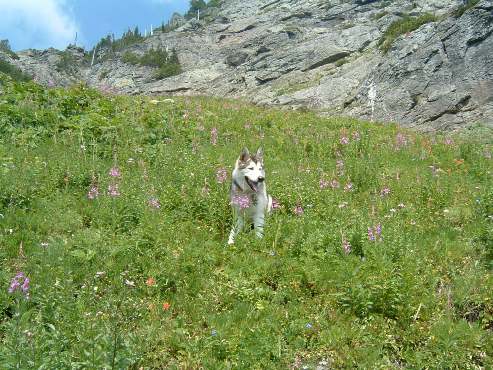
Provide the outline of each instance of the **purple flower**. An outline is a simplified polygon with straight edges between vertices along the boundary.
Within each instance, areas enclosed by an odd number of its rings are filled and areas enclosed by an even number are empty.
[[[330,185],[332,188],[333,189],[339,188],[340,186],[339,182],[335,179],[333,179],[330,183]]]
[[[216,179],[219,184],[223,184],[227,179],[228,175],[226,169],[222,167],[223,168],[219,168],[216,172]]]
[[[340,139],[340,143],[344,145],[350,144],[349,143],[349,138],[346,136],[342,136]]]
[[[99,190],[97,186],[93,184],[89,190],[87,195],[88,199],[92,200],[98,197],[99,195]]]
[[[454,143],[453,139],[449,138],[445,138],[444,143],[444,144],[449,145],[453,145]]]
[[[118,188],[118,184],[110,184],[108,187],[108,195],[114,197],[120,196],[120,193]]]
[[[248,195],[238,194],[240,195],[235,195],[232,200],[232,204],[238,205],[240,209],[245,209],[249,207],[251,203],[250,197]]]
[[[29,294],[28,292],[29,288],[30,280],[23,272],[18,272],[15,276],[11,281],[8,291],[11,295],[17,291],[22,292],[27,300],[29,298]]]
[[[382,227],[380,223],[375,226],[371,227],[368,227],[368,237],[370,241],[375,241],[378,236],[380,241],[382,240],[381,235],[382,231]]]
[[[301,205],[301,204],[298,203],[294,209],[294,213],[298,216],[300,216],[304,214],[304,210]]]
[[[115,166],[110,169],[109,174],[111,177],[115,177],[119,178],[121,175],[120,169],[119,168]]]
[[[342,243],[342,247],[345,254],[348,255],[351,251],[351,245],[349,241],[345,239],[343,239]]]
[[[281,208],[281,204],[280,203],[277,199],[273,198],[272,199],[272,210],[277,210]]]
[[[320,179],[319,184],[320,189],[324,189],[328,187],[330,183],[326,180],[324,179]]]
[[[161,205],[158,199],[154,197],[152,197],[148,200],[148,204],[151,208],[160,209]]]
[[[353,184],[350,182],[349,182],[345,185],[344,190],[344,191],[349,192],[353,190]]]
[[[218,129],[215,127],[214,126],[211,130],[210,135],[211,135],[210,140],[211,144],[215,146],[216,144],[217,146],[218,134]]]
[[[401,133],[397,133],[395,140],[396,144],[396,148],[399,149],[402,147],[407,145],[408,141],[407,137],[403,134]]]
[[[384,197],[390,194],[391,192],[390,188],[386,186],[381,190],[380,195],[382,197]]]

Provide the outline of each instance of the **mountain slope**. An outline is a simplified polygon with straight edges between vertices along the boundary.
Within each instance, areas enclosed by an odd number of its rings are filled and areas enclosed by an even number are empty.
[[[228,0],[201,21],[191,20],[169,32],[156,31],[153,36],[116,53],[114,57],[95,63],[92,67],[80,65],[72,79],[81,79],[98,88],[133,94],[198,94],[243,98],[259,104],[280,105],[292,108],[306,107],[330,114],[341,114],[384,121],[396,121],[404,125],[423,130],[452,129],[478,122],[493,126],[493,59],[490,52],[493,48],[493,4],[491,0],[473,1],[470,8],[460,8],[461,0],[376,1],[254,0],[247,2]],[[152,68],[125,63],[121,57],[128,51],[141,55],[150,49],[159,47],[176,50],[183,69],[181,75],[154,81]],[[379,45],[392,25],[402,32],[400,26],[408,20],[415,21],[425,18],[425,24],[396,36],[396,40],[387,44],[388,51],[384,53]],[[20,53],[20,60],[16,62],[21,68],[36,72],[32,67],[37,62],[43,69],[49,62],[29,52]],[[41,81],[48,82],[48,77],[66,83],[66,76],[54,76],[52,71],[38,76]]]

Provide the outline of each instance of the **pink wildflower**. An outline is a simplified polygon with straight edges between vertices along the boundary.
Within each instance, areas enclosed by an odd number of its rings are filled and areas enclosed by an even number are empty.
[[[111,177],[115,177],[119,178],[121,175],[120,169],[119,168],[115,166],[110,169],[109,174]]]
[[[330,183],[330,185],[332,188],[333,189],[339,188],[340,186],[339,182],[335,179],[333,179]]]
[[[215,127],[214,126],[211,130],[211,134],[210,141],[213,146],[217,145],[218,137],[218,129]]]
[[[228,175],[226,170],[223,166],[222,168],[219,168],[216,172],[216,179],[219,184],[223,184],[227,179]]]
[[[349,138],[346,136],[342,136],[340,139],[340,143],[344,145],[350,144],[349,143]]]
[[[148,200],[148,204],[151,208],[160,209],[161,205],[158,199],[154,197],[152,197]]]
[[[118,184],[110,184],[108,187],[108,195],[114,197],[120,196],[121,195],[118,188]]]
[[[298,216],[300,216],[304,214],[304,210],[301,205],[301,204],[298,203],[294,209],[294,213]]]
[[[449,145],[453,145],[454,143],[453,139],[449,138],[445,138],[444,143],[444,144]]]
[[[344,190],[345,192],[349,192],[353,190],[353,184],[350,182],[349,182],[345,185]]]
[[[281,204],[280,203],[277,199],[273,198],[272,199],[272,210],[277,210],[281,208]]]
[[[381,190],[380,194],[382,198],[383,197],[384,197],[390,194],[391,192],[390,188],[386,186]]]
[[[93,200],[99,196],[99,190],[97,186],[93,184],[89,190],[87,195],[88,199]]]
[[[30,279],[22,272],[18,272],[15,276],[11,281],[8,291],[11,295],[17,291],[22,292],[27,300],[29,297],[29,289]]]
[[[324,189],[328,187],[330,183],[326,180],[324,179],[320,179],[319,184],[320,189]]]
[[[239,206],[240,209],[245,209],[249,207],[251,203],[250,197],[248,195],[244,195],[241,194],[237,195],[236,195],[233,197],[232,204]]]
[[[400,149],[401,147],[406,146],[408,142],[407,137],[403,134],[399,132],[399,134],[398,132],[395,139],[396,145],[396,149]]]
[[[354,140],[359,141],[361,137],[360,138],[360,133],[358,131],[354,131],[352,134],[353,141]]]
[[[342,247],[345,254],[348,255],[351,251],[351,245],[349,241],[345,239],[343,239],[342,243]]]

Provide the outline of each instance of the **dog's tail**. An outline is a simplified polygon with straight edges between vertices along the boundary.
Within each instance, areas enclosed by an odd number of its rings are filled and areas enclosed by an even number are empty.
[[[272,212],[273,199],[272,198],[269,194],[267,197],[268,197],[267,212],[270,213]]]

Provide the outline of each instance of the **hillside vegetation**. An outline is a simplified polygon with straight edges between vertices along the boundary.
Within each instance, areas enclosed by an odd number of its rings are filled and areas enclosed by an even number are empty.
[[[69,89],[45,89],[31,82],[15,83],[0,73],[0,369],[131,368],[279,369],[323,366],[337,368],[491,368],[493,351],[493,208],[491,131],[480,128],[452,136],[425,136],[394,126],[343,118],[322,118],[310,113],[262,109],[237,101],[202,98],[162,98],[106,96],[80,85]],[[260,145],[264,146],[268,189],[281,205],[267,220],[264,239],[256,240],[252,231],[240,234],[234,246],[225,246],[232,219],[228,199],[231,168],[243,145],[255,150]]]

